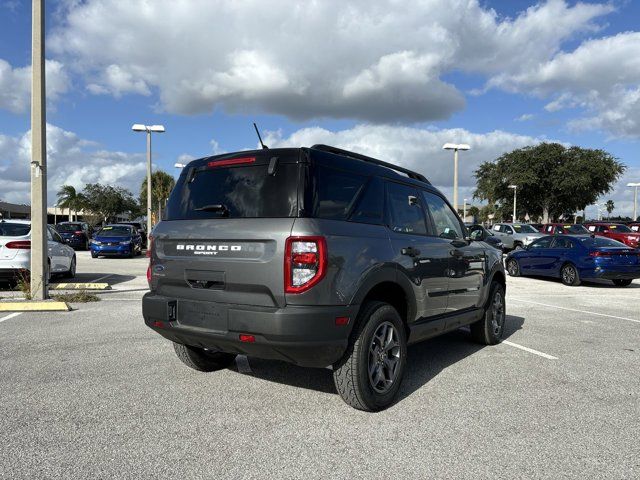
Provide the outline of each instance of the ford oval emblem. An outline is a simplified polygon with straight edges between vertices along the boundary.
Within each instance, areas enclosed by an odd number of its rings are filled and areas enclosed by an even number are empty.
[[[163,272],[165,268],[163,265],[155,265],[154,267],[154,271],[158,273]]]

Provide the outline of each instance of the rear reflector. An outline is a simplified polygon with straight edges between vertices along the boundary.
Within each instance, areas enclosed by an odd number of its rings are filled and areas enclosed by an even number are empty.
[[[12,241],[5,244],[5,248],[10,249],[31,249],[31,245],[30,240],[26,240],[22,241]]]
[[[345,316],[343,317],[336,317],[335,320],[335,325],[338,326],[345,326],[349,324],[350,318]]]
[[[253,335],[245,334],[241,334],[239,335],[239,339],[241,342],[248,343],[254,343],[255,341],[255,336]]]
[[[243,157],[241,158],[229,159],[223,160],[219,160],[208,162],[207,166],[213,168],[219,167],[236,165],[245,164],[251,164],[255,162],[255,157]]]
[[[165,326],[164,322],[160,321],[155,321],[151,324],[155,327],[160,328],[164,328]]]
[[[148,284],[151,285],[151,279],[152,275],[151,270],[151,265],[149,265],[147,271],[146,276]]]

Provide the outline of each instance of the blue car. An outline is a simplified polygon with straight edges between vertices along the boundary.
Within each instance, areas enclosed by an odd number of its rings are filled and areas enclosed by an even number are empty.
[[[528,275],[547,276],[561,279],[564,284],[572,286],[579,285],[581,280],[606,279],[611,280],[617,286],[629,286],[633,279],[640,278],[640,249],[634,249],[620,242],[604,237],[598,237],[587,235],[557,235],[543,237],[533,242],[525,248],[511,252],[506,259],[506,269],[510,276]]]
[[[116,256],[126,256],[132,258],[141,253],[142,247],[142,240],[140,234],[134,227],[127,225],[107,225],[95,234],[91,242],[90,248],[92,257],[115,255]]]

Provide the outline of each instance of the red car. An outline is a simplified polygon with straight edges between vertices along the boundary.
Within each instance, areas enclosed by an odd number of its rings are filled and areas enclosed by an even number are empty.
[[[542,233],[549,235],[563,234],[572,235],[587,235],[591,233],[581,224],[553,223],[549,223],[541,226],[542,227],[538,230]]]
[[[638,248],[640,243],[640,232],[635,232],[628,227],[627,225],[615,223],[592,223],[585,225],[589,231],[597,236],[602,236],[616,240],[634,248]]]

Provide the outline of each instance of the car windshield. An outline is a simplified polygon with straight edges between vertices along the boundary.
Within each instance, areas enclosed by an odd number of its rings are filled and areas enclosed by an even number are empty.
[[[633,232],[628,226],[624,225],[611,225],[610,224],[609,229],[615,232],[626,233],[633,233]]]
[[[30,231],[30,224],[17,223],[7,222],[0,222],[0,236],[15,237],[28,235]]]
[[[98,232],[97,236],[102,237],[117,237],[128,236],[132,235],[132,227],[128,226],[107,226]]]
[[[70,232],[82,230],[82,226],[79,224],[58,224],[55,229],[59,232]]]
[[[589,232],[584,226],[579,224],[574,224],[576,225],[564,225],[564,230],[566,233],[575,234],[589,234]]]
[[[597,237],[583,237],[579,238],[582,244],[588,247],[618,247],[629,248],[624,243],[605,237],[595,236]]]
[[[538,233],[538,231],[533,227],[527,224],[521,224],[517,225],[512,225],[513,229],[518,233]]]

